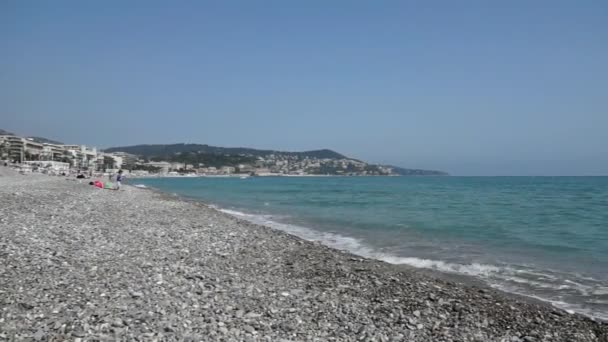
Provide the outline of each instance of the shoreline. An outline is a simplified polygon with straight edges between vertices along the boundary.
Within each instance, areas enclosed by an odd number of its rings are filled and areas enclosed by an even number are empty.
[[[143,190],[147,190],[162,196],[202,205],[223,215],[255,225],[276,232],[292,236],[308,243],[318,243],[328,248],[339,252],[352,254],[353,257],[365,259],[371,262],[379,262],[399,269],[403,269],[409,272],[417,272],[433,278],[456,283],[462,286],[470,287],[476,290],[490,291],[506,297],[536,305],[545,306],[551,310],[560,310],[569,315],[579,315],[599,322],[608,323],[608,320],[561,308],[555,305],[550,301],[539,298],[532,295],[505,291],[505,290],[493,287],[472,275],[454,273],[440,270],[414,266],[406,264],[393,263],[379,259],[358,254],[352,251],[333,247],[318,241],[312,241],[305,238],[294,233],[253,221],[219,207],[213,204],[208,203],[203,200],[174,193],[169,193],[153,187],[146,186]],[[281,224],[290,225],[290,224],[277,222]],[[307,229],[311,228],[303,227]]]
[[[539,304],[506,295],[496,290],[436,277],[437,273],[365,258],[229,215],[197,200],[186,199],[155,190],[127,186],[121,191],[97,190],[85,184],[59,178],[28,176],[0,177],[0,281],[5,285],[0,290],[0,339],[29,338],[42,340],[53,338],[167,339],[224,340],[228,341],[259,340],[324,341],[328,340],[427,341],[479,340],[488,341],[608,341],[608,325],[577,314],[570,315],[545,303]]]
[[[248,178],[252,177],[259,178],[280,178],[284,177],[291,178],[314,178],[319,177],[323,178],[332,177],[407,177],[409,176],[397,175],[334,175],[328,174],[324,175],[320,174],[291,175],[287,174],[265,174],[261,175],[239,174],[224,174],[217,175],[207,174],[179,175],[157,174],[151,175],[135,175],[130,177],[131,179],[168,178]],[[410,177],[426,177],[428,176],[412,176]],[[435,175],[427,175],[432,177]]]
[[[339,253],[344,253],[354,258],[365,260],[372,263],[380,263],[389,267],[393,267],[398,270],[408,272],[414,272],[438,280],[455,283],[459,286],[467,287],[474,291],[480,291],[484,293],[494,292],[496,295],[544,307],[549,310],[556,310],[568,315],[577,315],[595,321],[608,324],[608,320],[602,320],[601,318],[593,317],[560,308],[545,300],[523,294],[510,292],[494,288],[475,277],[471,275],[453,273],[427,268],[421,268],[405,264],[395,264],[382,260],[360,255],[348,250],[335,248],[318,241],[311,241],[292,233],[266,225],[254,222],[222,210],[223,209],[196,198],[166,192],[152,187],[140,188],[146,190],[167,198],[191,203],[202,206],[209,210],[213,210],[219,214],[273,232],[283,234],[314,245],[319,245]]]

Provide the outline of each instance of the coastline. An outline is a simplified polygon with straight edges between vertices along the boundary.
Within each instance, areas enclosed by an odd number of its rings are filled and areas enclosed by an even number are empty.
[[[158,178],[241,178],[258,177],[263,178],[282,177],[305,178],[313,178],[318,177],[322,178],[333,177],[406,177],[401,175],[343,175],[321,174],[307,174],[301,175],[279,174],[266,174],[260,175],[238,174],[226,174],[222,175],[204,174],[180,175],[156,174],[151,175],[134,175],[129,178],[135,179]],[[416,176],[419,177],[428,177],[430,176]],[[429,177],[435,177],[432,175]]]
[[[2,213],[0,243],[0,278],[6,286],[0,291],[0,300],[6,310],[0,312],[0,338],[136,338],[226,340],[306,340],[449,341],[453,340],[530,341],[608,341],[608,325],[577,314],[571,315],[547,304],[493,290],[430,271],[368,259],[299,238],[273,228],[257,225],[222,212],[196,200],[188,200],[150,189],[139,189],[129,185],[119,192],[98,190],[79,182],[44,176],[0,177]],[[23,289],[26,278],[31,286]]]
[[[414,272],[445,281],[456,283],[460,286],[472,287],[475,290],[481,290],[485,292],[494,292],[500,295],[517,300],[537,305],[544,306],[548,309],[562,311],[567,314],[576,314],[600,322],[608,323],[608,320],[567,309],[554,305],[551,301],[526,294],[506,291],[502,289],[493,287],[489,284],[474,276],[466,274],[449,272],[441,270],[415,266],[401,263],[396,263],[364,255],[359,254],[355,251],[330,246],[322,241],[312,241],[303,236],[298,235],[298,232],[292,232],[276,227],[276,223],[282,226],[290,226],[290,224],[277,222],[273,225],[257,222],[246,217],[254,215],[231,210],[224,209],[201,199],[173,193],[169,193],[153,187],[149,187],[144,185],[143,189],[150,191],[161,196],[167,196],[171,198],[203,205],[210,210],[214,210],[223,215],[233,218],[276,232],[293,236],[309,243],[320,244],[338,252],[352,254],[353,257],[386,264],[399,269],[403,269],[408,272]]]

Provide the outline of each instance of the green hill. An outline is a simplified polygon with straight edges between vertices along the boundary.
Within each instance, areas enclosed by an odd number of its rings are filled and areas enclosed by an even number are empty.
[[[38,143],[44,143],[61,145],[64,143],[57,141],[41,137],[31,136],[33,137],[27,137]]]
[[[60,145],[64,143],[57,141],[45,138],[43,137],[31,136],[26,138],[31,139],[34,141],[38,143],[58,144]],[[0,130],[0,135],[15,135],[14,133],[1,129]]]
[[[387,167],[391,167],[393,170],[393,172],[399,175],[404,176],[448,176],[449,174],[443,171],[432,170],[414,169],[408,169],[390,165],[386,165]]]
[[[239,147],[233,148],[219,147],[202,144],[187,144],[181,143],[179,144],[164,144],[140,145],[107,148],[104,152],[124,152],[149,158],[156,157],[172,156],[176,154],[196,153],[201,154],[232,155],[242,155],[258,157],[262,157],[274,154],[277,155],[294,156],[303,158],[305,157],[321,159],[345,159],[348,157],[328,149],[317,150],[301,152],[290,152],[270,150],[263,150]]]
[[[107,148],[104,152],[124,152],[139,156],[149,160],[177,162],[196,165],[201,163],[207,166],[235,166],[241,164],[252,164],[256,162],[258,157],[266,158],[271,155],[283,157],[294,157],[299,160],[308,159],[327,159],[332,160],[349,159],[353,162],[361,162],[361,161],[349,158],[337,152],[327,149],[298,152],[293,152],[236,147],[220,147],[203,144],[191,144],[180,143],[176,144],[159,144],[124,146]],[[443,176],[448,174],[441,171],[403,168],[389,165],[384,165],[393,169],[393,174],[405,176]],[[323,165],[317,173],[324,174],[337,174],[336,170],[331,169],[338,167],[329,162]],[[377,171],[382,165],[367,164],[360,170]],[[347,170],[343,172],[354,172],[358,170]]]

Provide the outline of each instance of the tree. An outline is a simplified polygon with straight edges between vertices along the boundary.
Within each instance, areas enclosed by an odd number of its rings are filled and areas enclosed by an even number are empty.
[[[135,164],[131,170],[142,170],[147,171],[151,173],[156,173],[160,172],[161,169],[162,168],[149,165]]]
[[[60,156],[60,161],[63,162],[68,163],[71,167],[74,166],[73,158],[71,154],[67,151],[63,151],[63,153],[61,157]]]
[[[8,158],[9,151],[9,147],[8,142],[4,141],[1,143],[0,144],[0,159],[4,159]]]
[[[115,163],[114,158],[108,156],[104,156],[103,161],[103,168],[106,169],[114,169],[114,167]]]

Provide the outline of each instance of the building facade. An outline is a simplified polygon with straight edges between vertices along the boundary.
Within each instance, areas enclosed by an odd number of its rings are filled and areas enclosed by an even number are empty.
[[[6,135],[1,137],[4,154],[9,160],[20,163],[30,160],[39,160],[43,152],[43,145],[32,140],[16,136]]]
[[[111,156],[115,159],[117,165],[115,166],[118,168],[130,168],[136,165],[137,161],[138,161],[138,157],[135,155],[124,152],[114,152],[109,154]]]
[[[94,147],[90,147],[83,145],[62,145],[63,149],[70,159],[71,159],[73,167],[81,169],[97,169],[97,149]]]

